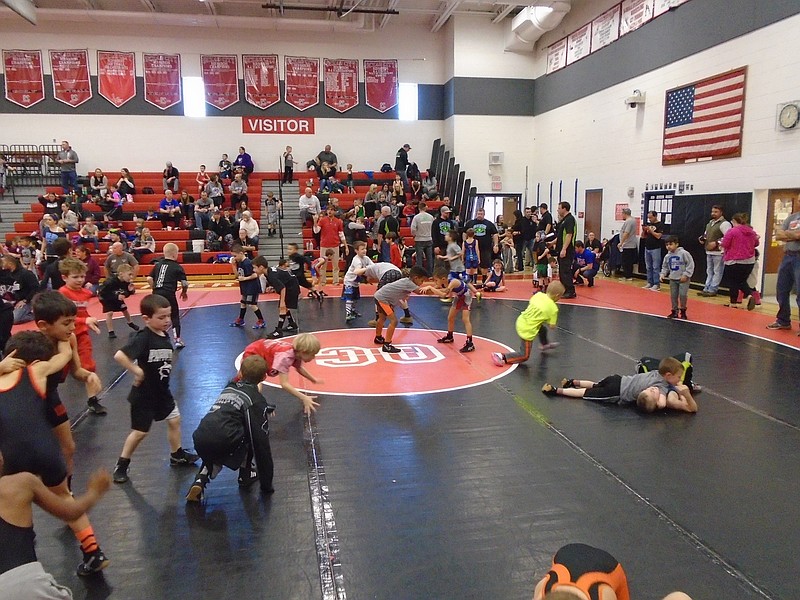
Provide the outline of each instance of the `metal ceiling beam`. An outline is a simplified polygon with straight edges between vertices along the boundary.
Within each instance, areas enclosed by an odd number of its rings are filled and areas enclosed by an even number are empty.
[[[431,32],[435,33],[445,24],[450,17],[462,3],[464,0],[450,0],[440,14],[436,18],[431,28]]]
[[[503,20],[507,16],[518,6],[511,4],[507,6],[494,17],[491,22],[494,24],[496,24]]]
[[[385,14],[381,19],[378,26],[378,29],[383,29],[388,23],[390,16],[389,14]],[[399,0],[390,0],[386,8],[394,10],[398,6]]]
[[[335,13],[341,15],[344,11],[336,7],[331,7],[294,4],[290,5],[272,4],[262,4],[262,8],[267,9],[278,9],[307,11]],[[387,9],[356,8],[349,12],[360,14],[370,14],[393,15],[401,14],[397,10]]]
[[[141,4],[151,12],[156,13],[156,12],[160,12],[152,0],[140,0]]]
[[[92,10],[98,10],[99,8],[95,0],[82,0],[82,2],[87,9]]]
[[[216,16],[217,14],[216,9],[212,0],[202,0],[203,2],[206,6],[208,14],[212,16]]]

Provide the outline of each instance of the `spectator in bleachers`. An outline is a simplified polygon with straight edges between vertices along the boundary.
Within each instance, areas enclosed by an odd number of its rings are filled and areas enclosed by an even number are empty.
[[[139,263],[133,255],[124,251],[123,245],[119,241],[111,244],[108,256],[104,264],[105,277],[109,277],[116,274],[118,269],[121,264],[129,264],[134,270],[134,278],[138,270]]]
[[[422,200],[422,186],[421,182],[419,178],[410,179],[410,191],[411,199],[416,202]]]
[[[177,168],[174,167],[171,162],[166,162],[166,167],[163,171],[163,183],[162,188],[171,190],[175,193],[177,193],[180,187],[180,183],[179,178],[180,174]]]
[[[388,183],[384,183],[381,187],[379,194],[379,210],[384,205],[388,204],[389,198],[391,197],[392,193],[391,185]],[[384,199],[381,203],[380,196],[383,193]]]
[[[229,187],[231,194],[231,207],[237,207],[242,203],[247,207],[248,201],[247,193],[248,189],[247,183],[243,179],[242,173],[236,173]]]
[[[208,230],[206,238],[209,249],[216,250],[228,249],[233,241],[230,222],[223,218],[221,212],[217,209],[212,209],[211,216],[208,226]]]
[[[207,230],[211,219],[211,211],[213,208],[213,204],[209,197],[207,192],[205,190],[200,193],[200,198],[194,203],[194,215],[196,229]]]
[[[404,204],[406,199],[405,192],[404,184],[398,176],[396,178],[392,185],[390,198],[395,200],[399,204]]]
[[[44,213],[52,215],[55,219],[59,217],[61,201],[54,193],[50,192],[39,196],[37,200],[44,208]]]
[[[265,201],[265,207],[267,214],[267,218],[268,236],[271,237],[277,233],[277,228],[280,215],[281,201],[275,198],[273,192],[268,192]]]
[[[103,173],[101,169],[97,168],[89,179],[89,195],[95,198],[102,198],[106,195],[108,187],[108,178]]]
[[[103,216],[103,221],[108,222],[114,220],[121,219],[125,200],[124,196],[117,190],[116,186],[111,185],[105,199],[98,200],[98,204],[105,212]]]
[[[335,197],[330,197],[328,205],[326,208],[333,208],[334,212],[334,216],[338,219],[342,220],[344,216],[344,212],[340,206],[339,202],[339,198]]]
[[[330,261],[325,261],[322,265],[322,269],[319,275],[319,280],[323,286],[327,283],[327,263],[331,262],[333,285],[339,285],[339,275],[340,245],[346,244],[342,220],[335,216],[335,210],[333,206],[329,205],[326,210],[326,215],[321,217],[317,216],[314,220],[313,232],[319,233],[320,256],[325,256],[328,249],[333,250],[333,255]]]
[[[68,256],[71,249],[71,245],[70,241],[62,237],[54,240],[51,247],[51,253],[47,258],[45,262],[44,270],[40,285],[40,291],[44,291],[50,289],[57,290],[64,285],[64,281],[59,269],[59,264],[62,259]]]
[[[95,223],[93,215],[87,215],[84,225],[81,228],[79,232],[79,243],[84,244],[91,243],[93,246],[94,252],[98,252],[99,248],[99,229]]]
[[[2,197],[6,187],[6,161],[4,156],[0,154],[0,197]]]
[[[257,221],[252,218],[252,214],[249,210],[245,210],[242,214],[242,218],[239,222],[239,229],[245,231],[248,239],[252,240],[255,246],[257,247],[259,243],[259,226]]]
[[[222,219],[226,221],[229,225],[231,229],[232,233],[236,230],[238,230],[238,223],[231,214],[231,208],[223,208],[222,211]]]
[[[401,212],[403,217],[405,217],[405,225],[410,226],[414,216],[417,212],[417,208],[418,204],[413,201],[408,201],[403,207]]]
[[[254,258],[258,247],[258,240],[248,237],[246,229],[243,228],[238,230],[238,238],[234,243],[241,245],[243,251],[249,259]]]
[[[353,245],[357,241],[368,242],[369,237],[367,233],[367,229],[362,216],[357,216],[352,210],[348,215],[344,224],[343,230],[348,250],[348,263],[354,255]]]
[[[286,150],[283,154],[284,166],[284,171],[282,179],[282,184],[288,184],[293,181],[294,161],[292,150],[292,146],[286,146]]]
[[[119,192],[127,201],[132,201],[133,196],[136,192],[134,180],[127,168],[122,168],[120,174],[121,175],[116,185]]]
[[[144,256],[154,253],[156,248],[156,243],[154,238],[151,233],[149,228],[144,227],[140,235],[137,235],[132,244],[131,248],[131,252],[137,261],[141,263]]]
[[[335,179],[335,169],[331,167],[328,162],[323,162],[318,170],[319,176],[319,189],[318,193],[330,193],[332,183]]]
[[[52,245],[55,240],[59,238],[65,238],[66,236],[65,232],[62,227],[59,226],[53,216],[49,214],[45,214],[42,220],[42,225],[41,236],[44,241],[45,247],[45,253],[47,257],[53,255]]]
[[[238,155],[234,161],[233,166],[236,167],[242,167],[243,171],[242,174],[245,182],[249,181],[249,176],[254,170],[254,164],[251,156],[246,152],[244,147],[240,146],[238,150]]]
[[[377,208],[379,212],[385,207],[389,207],[389,197],[382,190],[378,196],[378,203]]]
[[[18,324],[25,323],[33,320],[33,314],[31,306],[32,297],[39,291],[39,282],[34,273],[27,269],[23,268],[18,258],[10,255],[4,255],[2,258],[2,269],[8,272],[13,280],[13,284],[10,289],[13,295],[13,323]]]
[[[232,172],[233,166],[226,153],[223,153],[221,159],[218,164],[219,178],[231,180],[232,176]]]
[[[366,211],[363,202],[360,198],[355,198],[353,202],[353,206],[350,210],[346,212],[344,216],[347,217],[352,213],[354,214],[356,218],[361,217],[363,218],[366,217]]]
[[[77,214],[71,209],[68,202],[63,202],[61,205],[61,212],[58,219],[64,223],[64,228],[66,232],[74,232],[78,231],[79,221]]]
[[[377,184],[372,183],[370,186],[368,191],[365,195],[363,203],[365,211],[365,216],[369,216],[373,215],[374,211],[378,209],[378,203],[379,197]]]
[[[173,227],[179,228],[181,217],[181,205],[179,201],[173,197],[173,193],[171,189],[165,189],[165,196],[161,201],[159,207],[159,215],[162,225],[167,231],[171,231]],[[172,222],[172,226],[167,224]]]
[[[438,183],[433,173],[429,170],[426,175],[426,176],[422,181],[422,199],[427,200],[436,200],[439,196],[438,187]]]
[[[326,145],[323,150],[315,158],[313,162],[319,178],[322,178],[321,168],[323,164],[327,162],[329,167],[333,170],[331,171],[334,176],[338,169],[338,159],[335,153],[331,152],[331,145]]]
[[[407,171],[409,165],[408,152],[412,147],[406,143],[397,151],[394,168],[397,175],[399,175],[401,181],[404,189],[408,189],[409,185]]]
[[[384,206],[381,210],[381,214],[377,228],[377,242],[381,257],[381,262],[390,262],[390,248],[387,237],[389,233],[394,233],[396,237],[399,236],[399,231],[400,227],[399,220],[393,216],[389,206]]]
[[[210,180],[206,186],[205,190],[212,202],[214,206],[218,208],[222,206],[224,202],[224,187],[217,174],[211,174]]]
[[[196,176],[196,182],[198,186],[197,191],[198,195],[204,190],[207,183],[209,182],[210,178],[206,171],[206,165],[201,164],[198,172]]]
[[[99,264],[91,255],[88,249],[83,244],[78,244],[74,249],[74,256],[86,264],[87,268],[84,287],[96,295],[101,275]]]
[[[181,207],[181,213],[184,219],[190,222],[194,221],[195,202],[195,198],[189,194],[187,190],[183,189],[179,199]]]
[[[116,228],[108,229],[108,232],[104,239],[109,241],[110,245],[112,245],[115,243],[121,243],[123,250],[127,252],[129,248],[129,241],[126,235],[120,230]]]
[[[411,221],[411,233],[414,237],[416,258],[416,265],[425,268],[429,274],[433,272],[433,245],[431,233],[434,217],[427,212],[427,202],[421,201],[418,206],[419,212]]]
[[[61,150],[57,155],[56,162],[60,165],[61,175],[61,181],[64,194],[69,194],[75,191],[77,187],[77,175],[76,164],[80,161],[78,156],[67,140],[61,141]]]
[[[308,219],[321,214],[321,208],[319,200],[310,187],[306,187],[304,194],[299,197],[299,208],[301,227],[305,225]]]
[[[234,207],[236,211],[234,215],[234,221],[236,225],[241,222],[243,218],[244,213],[248,210],[246,203],[241,202],[238,206]]]

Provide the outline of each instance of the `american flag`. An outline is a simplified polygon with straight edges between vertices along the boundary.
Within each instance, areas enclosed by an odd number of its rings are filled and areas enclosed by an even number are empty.
[[[685,161],[689,159],[740,156],[741,146],[746,66],[690,85],[667,91],[666,96],[665,122],[662,164]]]

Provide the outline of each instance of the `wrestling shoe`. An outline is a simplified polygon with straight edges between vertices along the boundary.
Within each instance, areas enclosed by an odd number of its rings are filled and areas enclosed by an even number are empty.
[[[130,460],[120,458],[118,460],[113,473],[113,482],[118,484],[125,483],[129,480],[129,476],[128,471],[130,464]]]
[[[455,342],[453,336],[449,333],[447,334],[441,338],[437,339],[438,344],[439,343],[451,343]]]
[[[384,344],[385,342],[385,340],[383,336],[375,336],[374,340],[372,341],[376,344]]]
[[[175,452],[170,454],[170,466],[177,466],[192,465],[199,459],[198,455],[187,452],[184,448],[180,448]]]
[[[347,314],[346,317],[346,323],[349,323],[353,321],[357,318],[355,314],[351,312],[352,313]]]
[[[503,354],[498,352],[493,352],[492,354],[491,352],[491,357],[494,364],[500,367],[505,366],[506,363]]]
[[[204,475],[199,475],[190,488],[185,498],[187,502],[201,502],[204,498],[205,487],[208,482],[208,476]]]
[[[83,561],[77,566],[77,576],[85,577],[101,571],[107,567],[110,563],[109,559],[103,554],[102,550],[99,547],[91,553],[83,553]]]
[[[108,413],[106,409],[96,398],[93,400],[88,400],[87,405],[88,411],[94,414],[99,415],[104,415]]]
[[[413,319],[410,317],[404,317],[406,316],[399,318],[399,322],[403,324],[413,324]]]
[[[244,327],[244,321],[240,319],[236,319],[235,321],[230,323],[229,326],[231,327],[235,327],[240,328]]]
[[[555,387],[548,383],[545,383],[542,387],[542,392],[546,395],[550,396],[554,396],[557,395],[557,391]]]
[[[383,343],[383,344],[381,348],[381,352],[393,354],[402,352],[400,351],[402,350],[394,346],[390,343],[388,342]]]
[[[546,344],[540,345],[540,351],[547,351],[555,348],[559,346],[561,344],[558,342],[551,342]]]
[[[185,348],[185,344],[181,338],[176,338],[175,341],[175,349],[178,350]]]
[[[280,329],[276,327],[277,328],[265,337],[267,337],[273,339],[278,339],[284,336]]]
[[[374,319],[371,320],[366,324],[370,327],[374,327],[377,325],[377,321]]]
[[[239,469],[238,482],[239,488],[246,489],[253,485],[259,479],[258,474],[256,470],[249,467],[243,467]]]
[[[266,327],[266,323],[262,320],[258,320],[255,325],[252,326],[252,329],[265,329]]]
[[[126,324],[134,331],[139,331],[140,329],[140,328],[137,324],[133,322],[130,322]]]
[[[109,331],[108,333],[108,337],[109,339],[113,339],[117,338],[116,333],[113,331]]]
[[[466,353],[474,351],[475,349],[473,342],[469,341],[467,341],[464,345],[459,351],[459,352],[464,353]]]
[[[299,326],[294,322],[290,322],[288,325],[283,328],[283,331],[288,332],[295,332],[299,330]]]

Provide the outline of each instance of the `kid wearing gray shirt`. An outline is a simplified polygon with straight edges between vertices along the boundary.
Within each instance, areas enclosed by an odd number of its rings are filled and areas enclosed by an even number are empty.
[[[687,319],[687,303],[691,277],[694,271],[694,262],[692,257],[686,250],[679,246],[679,239],[675,236],[668,236],[665,241],[667,252],[662,265],[661,278],[670,284],[671,311],[667,318],[676,318]]]

